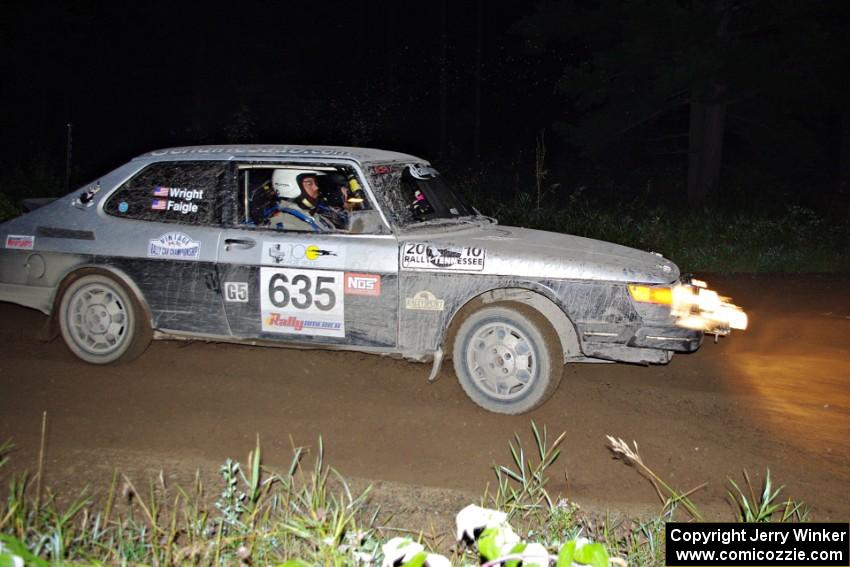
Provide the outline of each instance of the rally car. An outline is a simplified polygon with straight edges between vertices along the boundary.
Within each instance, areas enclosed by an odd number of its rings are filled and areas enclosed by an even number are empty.
[[[76,357],[95,365],[128,361],[143,353],[153,338],[176,338],[313,348],[348,349],[432,362],[430,380],[437,376],[443,359],[450,356],[460,385],[473,401],[489,411],[512,414],[527,412],[545,402],[559,384],[565,362],[668,363],[675,352],[697,351],[706,333],[721,335],[746,326],[746,314],[697,281],[682,275],[676,265],[662,256],[587,238],[500,225],[465,202],[426,160],[400,153],[362,148],[269,145],[265,146],[201,146],[156,150],[140,156],[72,193],[0,225],[0,299],[39,309],[49,316],[43,333],[49,338],[60,334]],[[307,186],[318,186],[322,195],[308,195]]]

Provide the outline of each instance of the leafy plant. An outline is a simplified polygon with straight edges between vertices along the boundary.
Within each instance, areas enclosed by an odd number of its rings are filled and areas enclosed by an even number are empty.
[[[640,455],[637,443],[633,441],[633,449],[623,439],[606,436],[609,442],[609,447],[614,454],[624,460],[627,464],[636,466],[642,475],[650,481],[663,504],[663,510],[672,512],[680,503],[692,517],[698,520],[702,520],[700,513],[688,496],[706,485],[703,484],[685,493],[681,493],[672,487],[646,465]]]
[[[797,502],[789,499],[782,503],[776,502],[784,486],[773,489],[770,470],[766,469],[765,479],[761,493],[757,497],[750,477],[745,469],[743,473],[747,493],[733,480],[728,479],[734,490],[727,491],[731,500],[739,522],[757,523],[777,521],[774,517],[782,509],[778,521],[785,522],[793,521],[802,522],[807,521],[809,512],[803,503]]]
[[[545,425],[542,432],[533,421],[531,425],[536,451],[536,460],[526,454],[521,438],[516,433],[513,441],[508,442],[513,464],[508,466],[502,465],[493,465],[497,480],[497,491],[491,498],[493,506],[508,513],[508,517],[518,514],[525,516],[537,512],[550,510],[554,507],[552,499],[546,489],[548,478],[548,470],[560,455],[560,447],[567,433],[563,432],[550,443],[548,431]]]

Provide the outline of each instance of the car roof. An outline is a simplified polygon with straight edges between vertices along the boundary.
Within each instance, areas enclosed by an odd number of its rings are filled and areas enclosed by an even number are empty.
[[[229,145],[210,145],[177,147],[154,150],[136,157],[132,161],[159,161],[165,158],[172,160],[227,159],[259,157],[266,158],[299,158],[308,157],[349,159],[359,163],[376,162],[428,162],[418,157],[402,153],[378,149],[340,146],[290,145],[248,145],[233,144]]]

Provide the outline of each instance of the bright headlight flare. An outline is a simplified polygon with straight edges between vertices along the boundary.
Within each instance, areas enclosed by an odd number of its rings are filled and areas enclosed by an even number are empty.
[[[672,294],[673,300],[671,310],[671,314],[677,318],[677,325],[689,329],[701,329],[707,333],[726,334],[732,329],[745,330],[748,325],[748,318],[745,312],[739,307],[731,303],[729,298],[719,296],[715,291],[709,289],[704,281],[692,280],[691,285],[679,284],[673,287]]]
[[[661,304],[664,305],[673,305],[673,290],[668,287],[659,287],[631,284],[628,286],[631,297],[637,302]]]

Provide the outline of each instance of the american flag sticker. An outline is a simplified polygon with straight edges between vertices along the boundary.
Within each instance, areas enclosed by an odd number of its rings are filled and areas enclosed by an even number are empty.
[[[152,203],[151,209],[154,210],[165,210],[167,206],[167,200],[153,200]]]
[[[160,197],[168,197],[169,193],[169,188],[167,187],[156,186],[153,191],[153,196]]]

